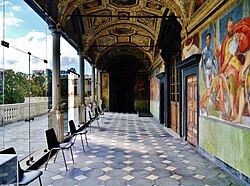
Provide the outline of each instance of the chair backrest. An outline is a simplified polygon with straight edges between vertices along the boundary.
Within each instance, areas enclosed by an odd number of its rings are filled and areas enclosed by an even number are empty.
[[[95,113],[95,117],[96,116],[99,114],[97,108],[94,109]]]
[[[91,111],[88,111],[90,120],[92,119]]]
[[[72,120],[69,121],[69,126],[71,135],[75,134],[77,132],[74,121]]]
[[[106,107],[104,103],[102,103],[101,106],[102,110],[106,109]]]
[[[46,135],[47,145],[49,150],[53,149],[51,148],[59,147],[59,143],[56,136],[55,130],[52,128],[49,129],[45,131]]]
[[[0,154],[16,154],[16,152],[14,148],[13,147],[9,147],[9,148],[4,149],[0,151]],[[18,175],[19,181],[23,175],[24,172],[21,168],[19,161],[18,162]]]
[[[98,105],[97,109],[100,114],[101,112],[100,105],[99,107]]]

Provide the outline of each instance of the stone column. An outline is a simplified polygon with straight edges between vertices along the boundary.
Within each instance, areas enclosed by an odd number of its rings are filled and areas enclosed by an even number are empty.
[[[79,52],[80,73],[79,86],[80,84],[79,99],[80,103],[79,108],[79,123],[82,124],[86,123],[86,116],[85,99],[85,65],[84,60],[85,56],[84,52]]]
[[[96,89],[95,91],[96,87],[96,83],[95,72],[95,68],[93,64],[92,69],[92,77],[91,92],[91,97],[92,107],[92,111],[93,113],[96,104],[94,103],[96,102],[95,95]]]
[[[64,139],[64,119],[63,112],[61,109],[61,89],[60,68],[60,42],[61,32],[60,28],[53,26],[49,26],[49,28],[52,32],[53,43],[52,49],[53,47],[52,60],[52,108],[49,114],[49,123],[50,127],[54,128],[57,134],[58,139],[61,143]]]
[[[101,106],[101,70],[97,70],[97,106]]]

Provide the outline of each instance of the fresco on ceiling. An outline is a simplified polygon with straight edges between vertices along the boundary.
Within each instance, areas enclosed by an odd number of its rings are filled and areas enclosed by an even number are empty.
[[[214,117],[234,123],[241,124],[246,124],[250,126],[249,118],[250,104],[250,74],[249,70],[250,64],[250,18],[243,15],[249,15],[249,7],[245,6],[247,5],[246,1],[240,1],[231,8],[231,9],[223,14],[212,22],[200,33],[202,49],[202,59],[200,63],[200,96],[201,94],[200,103],[200,114]]]
[[[138,22],[151,28],[152,29],[154,29],[155,28],[156,20],[155,18],[144,17],[142,18],[137,18],[137,20]],[[143,12],[138,12],[138,14],[136,15],[141,16],[153,16],[153,15]]]
[[[90,0],[85,3],[83,3],[83,8],[85,9],[94,8],[98,6],[102,5],[102,4],[101,0]]]
[[[115,28],[113,31],[113,33],[120,35],[126,35],[134,33],[136,31],[132,28]]]
[[[196,35],[195,35],[184,40],[182,48],[183,48],[182,51],[182,60],[184,60],[189,57],[193,55],[193,54],[197,54],[200,53],[199,44],[199,37],[197,33]]]
[[[157,10],[161,10],[162,6],[162,5],[156,2],[152,1],[148,1],[146,4],[146,7],[152,9]]]
[[[206,1],[207,0],[196,0],[194,8],[194,12],[198,10]]]
[[[103,11],[105,12],[101,12],[96,15],[100,15],[107,16],[107,17],[94,17],[90,18],[91,22],[91,24],[93,28],[94,29],[110,21],[111,21],[111,17],[108,17],[111,13],[108,11]]]
[[[118,20],[129,20],[129,17],[130,13],[128,12],[118,11],[118,16],[119,14]]]
[[[136,0],[111,0],[111,3],[115,5],[122,6],[127,6],[136,4]]]

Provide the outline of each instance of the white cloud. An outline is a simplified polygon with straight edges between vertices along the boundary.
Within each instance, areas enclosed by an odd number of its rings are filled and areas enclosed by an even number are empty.
[[[32,54],[31,59],[31,70],[43,70],[47,68],[51,68],[52,54],[52,37],[50,33],[46,36],[46,33],[41,32],[31,31],[23,37],[18,38],[14,39],[10,39],[6,38],[6,41],[10,43],[10,48],[5,48],[4,51],[5,60],[4,67],[6,69],[12,69],[16,71],[20,71],[28,73],[29,65],[29,55],[26,53],[30,52]],[[79,58],[75,49],[68,44],[64,39],[61,39],[61,69],[75,68],[79,74]],[[47,59],[50,64],[44,64],[43,59]],[[47,42],[45,41],[47,37]],[[42,59],[40,60],[36,58]]]
[[[6,12],[5,15],[5,20],[4,18],[5,24],[5,26],[16,26],[20,25],[21,22],[22,24],[23,20],[18,18],[17,18],[13,12]],[[0,23],[2,27],[3,24],[3,19],[1,17]],[[0,12],[0,13],[3,17],[3,12]]]
[[[10,8],[14,11],[20,11],[21,9],[21,7],[19,6],[13,6]]]
[[[3,6],[5,3],[5,6],[10,5],[12,4],[8,1],[4,1],[6,2],[1,1],[0,4],[0,6]]]

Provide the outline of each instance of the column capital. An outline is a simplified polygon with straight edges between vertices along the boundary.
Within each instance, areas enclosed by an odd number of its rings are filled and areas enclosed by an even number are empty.
[[[61,34],[62,30],[62,26],[58,23],[57,25],[53,24],[48,25],[49,30],[53,33],[51,34]]]
[[[77,53],[78,55],[84,58],[86,56],[86,52],[85,52],[80,49],[77,51]]]

